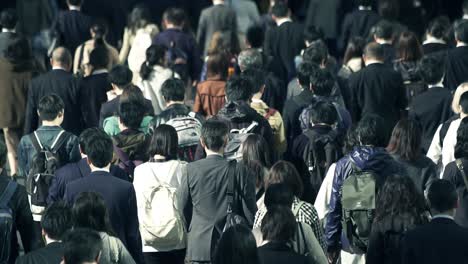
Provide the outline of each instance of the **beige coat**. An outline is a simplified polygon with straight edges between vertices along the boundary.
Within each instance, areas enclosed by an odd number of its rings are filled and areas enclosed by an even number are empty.
[[[94,48],[94,41],[95,40],[91,39],[80,45],[76,50],[74,58],[73,71],[74,74],[78,73],[79,69],[83,66],[89,63],[89,56],[93,50]],[[110,56],[109,66],[107,67],[109,71],[111,68],[119,63],[119,54],[117,50],[112,46],[106,43],[105,44],[106,46],[109,50]],[[81,64],[80,61],[80,57],[83,46],[84,46],[84,48],[83,55],[81,59]]]

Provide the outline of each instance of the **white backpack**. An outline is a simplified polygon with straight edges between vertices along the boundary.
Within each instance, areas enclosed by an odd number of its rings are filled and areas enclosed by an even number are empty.
[[[168,251],[178,249],[185,244],[186,238],[186,230],[184,221],[176,205],[177,200],[176,195],[176,188],[171,187],[166,183],[160,182],[153,170],[153,175],[159,184],[159,186],[151,190],[150,194],[146,195],[147,199],[142,218],[140,218],[140,232],[143,240],[147,246],[153,247],[160,251]]]

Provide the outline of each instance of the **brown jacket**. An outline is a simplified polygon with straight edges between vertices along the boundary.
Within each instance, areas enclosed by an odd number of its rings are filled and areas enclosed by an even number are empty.
[[[195,112],[199,113],[206,117],[208,117],[216,115],[220,109],[224,106],[225,102],[225,88],[226,82],[217,78],[208,78],[207,81],[198,84],[197,91],[195,99],[193,108]]]
[[[22,128],[24,123],[26,108],[26,104],[28,88],[32,76],[31,72],[13,72],[13,66],[6,58],[0,58],[0,128]]]

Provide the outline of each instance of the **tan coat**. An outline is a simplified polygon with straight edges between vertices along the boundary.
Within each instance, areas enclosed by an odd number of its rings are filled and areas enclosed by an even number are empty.
[[[13,66],[6,58],[0,58],[0,128],[22,128],[24,123],[26,109],[27,95],[29,84],[32,77],[31,72],[22,72],[18,73],[13,71]]]
[[[84,65],[88,64],[89,62],[89,56],[93,50],[94,48],[94,40],[92,39],[87,41],[79,46],[78,47],[75,52],[73,68],[73,73],[78,73],[79,69]],[[111,68],[119,63],[119,54],[117,50],[112,46],[106,43],[105,42],[105,46],[108,48],[110,57],[109,64],[107,68],[109,70],[111,70]],[[81,64],[80,61],[80,57],[83,46],[84,46],[84,48],[83,55],[81,59]]]
[[[287,145],[285,134],[285,130],[283,120],[281,114],[277,111],[267,119],[273,131],[274,139],[274,151],[278,154],[282,154],[286,151]],[[260,100],[254,100],[250,106],[257,111],[257,112],[264,117],[266,116],[270,109],[267,104]]]

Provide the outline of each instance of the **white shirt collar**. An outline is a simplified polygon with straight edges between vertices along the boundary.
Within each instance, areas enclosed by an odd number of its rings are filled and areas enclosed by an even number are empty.
[[[468,14],[464,14],[462,18],[463,19],[464,19],[468,20]]]
[[[292,20],[288,17],[284,18],[281,18],[277,19],[276,23],[278,27],[287,22],[292,22]]]
[[[439,214],[438,215],[434,215],[432,218],[432,220],[439,218],[440,219],[447,219],[454,220],[454,217],[449,215]]]
[[[53,65],[52,70],[62,70],[67,71],[65,68],[58,66],[54,66]]]
[[[433,43],[447,44],[446,43],[443,39],[439,39],[432,36],[427,36],[426,40],[423,43],[423,45]]]
[[[97,171],[105,172],[109,172],[109,169],[105,168],[95,168],[94,167],[93,172],[99,172]]]
[[[359,10],[363,11],[364,10],[372,10],[372,8],[368,6],[359,6]]]
[[[8,32],[15,33],[15,29],[11,29],[10,31],[10,29],[2,28],[2,31],[0,32],[7,33]]]
[[[385,40],[381,39],[383,40],[376,40],[377,43],[381,45],[386,44],[392,45],[392,40]]]
[[[221,5],[226,3],[223,1],[218,0],[214,0],[213,3],[213,5]]]
[[[69,8],[70,12],[72,10],[76,11],[80,11],[81,7],[80,9],[80,6],[76,6],[70,5]]]
[[[108,70],[106,69],[101,69],[93,71],[92,75],[96,75],[104,73],[108,73]]]
[[[435,87],[443,87],[443,79],[438,83],[430,85],[432,84],[429,84],[428,87],[429,89]]]

